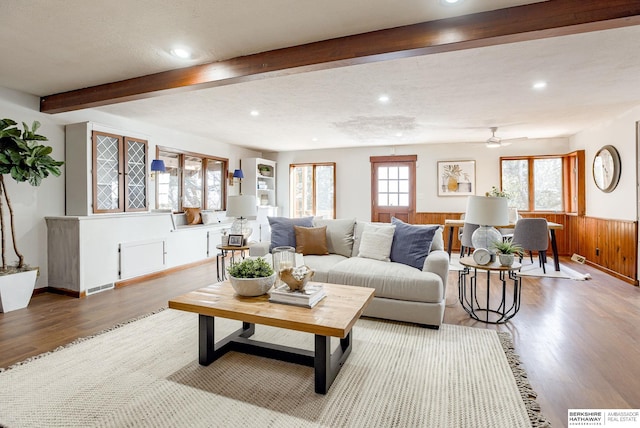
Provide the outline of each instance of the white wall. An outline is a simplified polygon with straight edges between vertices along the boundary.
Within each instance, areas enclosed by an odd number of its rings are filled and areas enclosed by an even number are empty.
[[[0,87],[0,114],[5,118],[13,119],[19,123],[23,121],[29,123],[36,120],[42,123],[39,133],[49,138],[48,144],[53,148],[52,156],[57,160],[64,160],[64,126],[67,124],[90,121],[125,132],[131,132],[130,136],[141,136],[149,141],[149,157],[154,158],[156,145],[158,145],[228,158],[230,171],[238,167],[240,159],[244,157],[259,157],[262,153],[223,143],[216,142],[202,137],[177,132],[171,129],[155,127],[139,122],[107,114],[91,109],[53,115],[39,113],[39,97]],[[18,247],[24,255],[27,264],[40,267],[40,275],[36,288],[47,287],[47,232],[44,216],[64,216],[65,210],[64,166],[63,175],[59,177],[48,177],[40,187],[35,188],[26,183],[15,183],[12,179],[5,180],[15,213]],[[7,260],[13,262],[18,259],[7,249]],[[236,193],[239,186],[228,187],[231,194]],[[150,188],[150,201],[152,206],[155,192]]]
[[[571,151],[568,139],[547,139],[545,140],[529,140],[512,144],[498,149],[488,149],[482,144],[427,144],[406,146],[316,150],[265,154],[265,156],[278,162],[278,206],[282,207],[282,215],[289,216],[288,192],[289,182],[288,176],[289,164],[294,163],[323,162],[336,162],[336,217],[355,217],[361,220],[370,220],[371,214],[370,156],[409,155],[417,154],[416,189],[416,212],[463,212],[466,207],[466,196],[437,197],[437,162],[455,160],[476,160],[476,184],[477,194],[483,194],[494,186],[500,187],[500,172],[499,157],[504,156],[553,154],[565,154]]]
[[[638,218],[637,183],[637,163],[636,121],[640,121],[640,106],[630,110],[623,115],[577,134],[571,140],[571,145],[574,150],[585,149],[586,175],[586,214],[593,217],[634,221]],[[621,159],[621,175],[618,186],[611,193],[605,193],[598,189],[594,182],[592,170],[593,159],[600,148],[606,145],[613,145],[619,152]]]

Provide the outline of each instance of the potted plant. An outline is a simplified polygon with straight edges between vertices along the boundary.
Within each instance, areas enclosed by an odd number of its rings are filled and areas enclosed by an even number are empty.
[[[520,257],[523,253],[522,247],[516,243],[513,242],[512,238],[508,238],[503,240],[492,242],[491,248],[496,250],[501,266],[510,266],[513,264],[516,255]]]
[[[261,258],[246,259],[238,263],[233,264],[227,269],[231,284],[237,294],[241,296],[258,296],[266,293],[275,283],[276,275],[271,265]]]
[[[14,212],[7,190],[5,175],[9,176],[17,182],[27,182],[33,186],[39,186],[44,178],[52,174],[56,176],[60,175],[60,167],[64,162],[54,160],[50,155],[53,149],[40,143],[49,140],[44,136],[35,133],[41,124],[37,121],[32,124],[31,128],[23,122],[23,130],[18,129],[16,122],[10,119],[1,119],[0,124],[0,223],[1,245],[0,292],[0,312],[5,312],[26,307],[30,301],[39,269],[28,266],[24,261],[24,257],[17,247],[14,220]],[[11,242],[17,258],[15,265],[8,265],[6,259],[6,248],[7,228],[11,233]],[[9,228],[6,227],[4,212],[4,201],[9,214]]]

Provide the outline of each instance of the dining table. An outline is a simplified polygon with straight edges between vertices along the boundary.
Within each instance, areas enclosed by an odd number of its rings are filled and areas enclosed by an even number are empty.
[[[556,230],[561,230],[565,227],[561,223],[547,222],[550,234],[551,246],[553,255],[554,267],[555,271],[560,271],[560,267],[557,247]],[[452,249],[454,230],[456,228],[464,227],[465,219],[445,219],[444,227],[449,229],[447,252],[448,252],[450,258]],[[505,225],[495,226],[497,229],[504,228],[512,229],[515,227],[515,223]]]

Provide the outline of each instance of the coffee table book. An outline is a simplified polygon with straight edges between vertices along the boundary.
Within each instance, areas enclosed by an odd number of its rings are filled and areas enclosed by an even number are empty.
[[[324,289],[321,284],[316,283],[307,285],[303,291],[292,291],[286,284],[279,286],[271,291],[269,300],[270,302],[297,305],[311,308],[313,307],[326,296]]]

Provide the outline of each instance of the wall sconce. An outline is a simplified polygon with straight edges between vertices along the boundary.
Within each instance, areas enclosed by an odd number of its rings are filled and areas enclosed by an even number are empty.
[[[164,161],[156,159],[152,161],[150,169],[151,169],[151,178],[154,179],[155,177],[155,173],[158,172],[166,172],[166,169]]]
[[[235,169],[233,173],[229,173],[229,185],[232,186],[234,185],[235,179],[238,179],[241,184],[241,181],[244,177],[243,171],[240,169]]]

